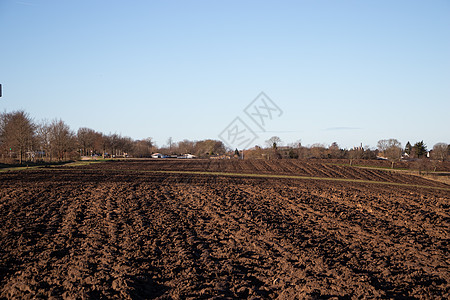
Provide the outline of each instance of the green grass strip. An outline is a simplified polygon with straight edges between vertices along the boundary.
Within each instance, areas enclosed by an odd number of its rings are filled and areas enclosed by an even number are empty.
[[[101,159],[97,160],[92,160],[78,161],[60,164],[45,164],[39,165],[25,166],[19,166],[4,168],[0,168],[0,173],[2,172],[15,171],[23,171],[41,168],[59,168],[63,166],[68,167],[72,167],[83,166],[110,161],[110,159]]]
[[[78,161],[66,164],[64,166],[72,167],[83,166],[100,163],[106,162],[111,160],[109,159],[100,159],[98,160],[90,160]]]
[[[43,166],[29,166],[31,167],[23,166],[19,166],[21,167],[16,167],[4,168],[0,169],[0,174],[1,172],[14,171],[19,171],[33,169],[41,168]]]

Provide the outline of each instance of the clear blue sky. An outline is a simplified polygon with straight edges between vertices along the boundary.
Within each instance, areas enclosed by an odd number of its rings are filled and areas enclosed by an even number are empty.
[[[344,148],[362,144],[374,147],[379,139],[397,138],[404,146],[409,139],[412,143],[422,140],[431,148],[437,142],[450,142],[450,1],[278,1],[66,1],[0,0],[0,82],[3,86],[3,96],[0,100],[0,111],[26,110],[35,120],[61,118],[75,131],[80,127],[89,127],[105,133],[116,132],[136,139],[152,137],[161,147],[170,135],[176,142],[185,138],[195,140],[210,138],[217,139],[221,131],[237,116],[252,126],[242,110],[263,90],[283,111],[283,115],[267,124],[267,132],[257,132],[259,138],[255,143],[261,145],[274,134],[287,143],[301,139],[304,145],[316,143],[330,144],[335,141]]]

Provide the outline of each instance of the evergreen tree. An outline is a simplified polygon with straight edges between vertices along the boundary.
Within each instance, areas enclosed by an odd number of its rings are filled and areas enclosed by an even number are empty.
[[[409,155],[411,154],[412,146],[409,141],[408,141],[405,147],[405,153]]]
[[[427,154],[427,150],[426,146],[422,139],[422,141],[415,143],[414,148],[416,154],[418,158],[425,156]]]

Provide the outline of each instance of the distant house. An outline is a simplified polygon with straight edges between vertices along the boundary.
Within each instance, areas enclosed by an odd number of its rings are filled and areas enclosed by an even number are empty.
[[[192,154],[186,154],[179,156],[176,158],[187,159],[191,159],[196,158],[196,156]]]

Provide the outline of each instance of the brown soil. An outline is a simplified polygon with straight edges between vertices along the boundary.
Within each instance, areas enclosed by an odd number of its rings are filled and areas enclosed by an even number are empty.
[[[397,161],[393,164],[395,169],[407,169],[412,170],[431,171],[446,172],[450,172],[450,161],[439,161],[427,159],[404,161]],[[384,168],[391,168],[392,164],[391,161],[383,160],[352,159],[352,165],[357,166],[375,167]],[[320,161],[325,163],[348,164],[350,163],[350,159],[313,159],[310,161]]]
[[[293,160],[276,160],[272,161],[262,160],[211,160],[205,159],[201,160],[179,159],[156,159],[152,160],[127,160],[125,164],[124,161],[113,161],[107,164],[103,164],[95,167],[96,169],[109,170],[121,170],[130,172],[135,171],[182,171],[205,172],[214,172],[252,174],[283,175],[287,175],[328,178],[349,179],[377,181],[408,184],[441,186],[448,187],[448,185],[433,184],[432,181],[418,177],[413,174],[401,174],[381,169],[363,169],[356,167],[341,165],[333,165],[326,163],[322,163],[326,160],[316,162]],[[89,165],[82,168],[87,170],[93,168]]]
[[[450,221],[450,186],[409,175],[318,164],[275,162],[184,160],[180,161],[162,160],[158,161],[112,162],[79,167],[0,173],[0,298],[174,298],[250,298],[309,299],[322,298],[393,298],[412,297],[430,299],[450,299],[450,257],[449,253]],[[247,177],[200,174],[178,174],[156,173],[151,170],[209,171],[239,173],[288,174],[357,179],[403,183],[412,186],[400,186],[371,183]],[[431,187],[421,188],[412,184]]]

